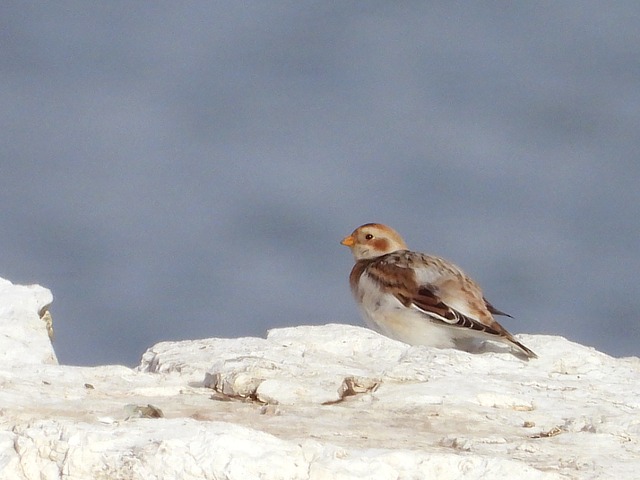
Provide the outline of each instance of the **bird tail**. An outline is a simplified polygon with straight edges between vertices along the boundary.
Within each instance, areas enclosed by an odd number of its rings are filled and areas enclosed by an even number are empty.
[[[517,348],[519,352],[525,355],[527,359],[536,358],[538,358],[537,354],[517,340],[513,337],[509,335],[508,339],[511,344]]]

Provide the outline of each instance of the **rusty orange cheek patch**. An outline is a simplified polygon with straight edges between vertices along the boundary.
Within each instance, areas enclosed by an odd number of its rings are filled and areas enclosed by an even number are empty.
[[[381,251],[387,251],[389,247],[389,243],[387,239],[378,239],[374,240],[373,245],[376,250]]]

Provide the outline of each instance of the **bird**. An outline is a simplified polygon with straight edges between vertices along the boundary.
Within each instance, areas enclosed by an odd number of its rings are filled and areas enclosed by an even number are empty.
[[[480,340],[493,340],[507,344],[516,356],[527,360],[538,357],[535,353],[520,342],[494,319],[494,315],[511,316],[493,306],[484,296],[479,285],[457,266],[443,258],[409,250],[400,234],[388,226],[378,223],[367,223],[357,228],[340,242],[351,249],[355,262],[349,277],[352,292],[367,326],[388,337],[412,345],[423,345],[440,348],[475,349]]]

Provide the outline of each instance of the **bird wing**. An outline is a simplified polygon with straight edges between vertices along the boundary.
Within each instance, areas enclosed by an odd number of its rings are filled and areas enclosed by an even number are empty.
[[[498,336],[508,335],[507,331],[493,319],[478,286],[457,267],[440,258],[408,251],[399,251],[380,257],[368,265],[367,272],[369,276],[407,307],[413,308],[428,316],[431,321],[441,322],[449,326],[475,330]]]
[[[518,341],[492,317],[492,313],[506,315],[491,305],[483,296],[479,287],[457,267],[442,259],[408,251],[398,251],[370,260],[364,261],[360,268],[353,267],[358,271],[357,276],[365,272],[380,288],[393,295],[407,308],[412,308],[423,314],[431,321],[452,327],[482,332],[510,342],[523,352],[527,358],[537,358],[536,354]]]
[[[412,307],[434,319],[438,320],[446,324],[451,326],[483,332],[491,335],[502,336],[506,335],[506,330],[495,322],[491,325],[488,325],[468,316],[449,306],[441,299],[434,288],[429,286],[420,286],[410,300]]]

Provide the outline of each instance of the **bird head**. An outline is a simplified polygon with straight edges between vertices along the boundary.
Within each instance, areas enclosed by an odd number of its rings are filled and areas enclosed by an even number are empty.
[[[381,224],[373,223],[369,223],[359,227],[341,241],[341,244],[349,247],[356,261],[364,259],[369,259],[378,257],[399,250],[406,250],[408,248],[401,236],[396,231],[389,227]]]

